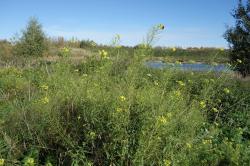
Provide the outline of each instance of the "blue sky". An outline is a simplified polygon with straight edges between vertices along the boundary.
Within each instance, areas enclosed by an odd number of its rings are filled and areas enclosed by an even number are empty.
[[[233,25],[234,21],[230,14],[232,10],[237,4],[237,0],[0,0],[0,39],[12,37],[16,33],[20,33],[21,30],[25,28],[27,22],[31,16],[37,17],[42,24],[43,28],[47,35],[52,36],[63,36],[67,38],[76,37],[79,39],[92,39],[100,43],[109,44],[114,34],[121,34],[122,44],[127,45],[132,45],[140,43],[151,26],[160,23],[164,24],[166,28],[160,39],[155,45],[167,46],[171,47],[176,46],[188,47],[189,46],[226,47],[227,43],[222,36],[225,31],[227,25]]]

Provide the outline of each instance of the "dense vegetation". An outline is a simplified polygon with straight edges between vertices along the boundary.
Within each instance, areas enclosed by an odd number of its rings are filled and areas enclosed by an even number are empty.
[[[132,54],[125,50],[114,48],[114,50],[101,51],[99,55],[94,55],[78,64],[72,63],[69,57],[63,57],[57,62],[50,65],[43,63],[36,62],[33,67],[27,66],[19,68],[13,66],[1,69],[0,80],[1,97],[0,106],[1,121],[0,146],[0,156],[7,165],[18,165],[22,164],[31,165],[146,165],[212,165],[249,165],[250,145],[249,116],[250,90],[242,87],[240,82],[223,73],[219,77],[212,73],[197,73],[167,70],[155,70],[144,66],[144,57],[139,55],[145,50],[137,50]]]
[[[125,47],[120,45],[120,36],[116,35],[112,41],[112,46],[97,45],[94,41],[79,41],[75,39],[67,42],[62,38],[55,39],[37,40],[33,41],[34,46],[49,46],[50,50],[42,49],[49,56],[38,59],[34,52],[26,53],[31,56],[19,56],[14,53],[19,44],[4,41],[0,42],[0,59],[2,63],[0,71],[0,165],[23,165],[27,166],[42,165],[50,166],[57,165],[149,165],[250,165],[250,94],[249,85],[237,79],[231,73],[197,72],[166,69],[159,70],[151,68],[145,65],[145,60],[158,58],[179,63],[189,61],[219,63],[227,61],[227,51],[222,49],[206,48],[191,48],[187,49],[175,48],[153,48],[151,45],[164,26],[160,25],[153,27],[148,34],[146,42],[135,47]],[[84,51],[84,59],[77,56],[83,56],[80,51]],[[29,47],[25,47],[20,50],[25,50]],[[54,59],[50,59],[52,54]]]

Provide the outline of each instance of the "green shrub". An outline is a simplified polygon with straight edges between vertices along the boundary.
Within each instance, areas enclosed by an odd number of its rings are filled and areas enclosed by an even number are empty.
[[[47,49],[48,48],[47,41],[46,37],[43,31],[42,32],[42,27],[40,23],[35,18],[31,18],[28,23],[28,24],[26,28],[22,33],[22,35],[15,43],[15,55],[19,56],[30,57],[39,57],[43,56]]]
[[[13,47],[10,42],[9,42],[6,40],[1,40],[0,43],[0,60],[7,60],[12,58],[13,54]]]

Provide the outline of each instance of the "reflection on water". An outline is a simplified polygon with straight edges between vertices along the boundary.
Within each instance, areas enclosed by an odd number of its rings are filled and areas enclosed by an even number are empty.
[[[226,64],[210,65],[211,64],[199,63],[193,63],[195,64],[187,63],[178,64],[170,63],[165,63],[161,61],[148,61],[147,60],[146,65],[152,68],[161,69],[169,68],[174,69],[178,69],[188,71],[186,70],[195,71],[207,71],[224,72],[230,72],[231,70]]]

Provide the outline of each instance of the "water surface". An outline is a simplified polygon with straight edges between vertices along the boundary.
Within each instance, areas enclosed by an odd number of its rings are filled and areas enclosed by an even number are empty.
[[[183,63],[179,64],[171,63],[167,63],[160,61],[147,61],[146,64],[146,66],[148,66],[152,68],[159,69],[163,69],[167,68],[174,69],[178,69],[186,71],[207,71],[224,72],[229,72],[232,70],[227,66],[229,65],[223,64],[214,65],[202,63]]]

